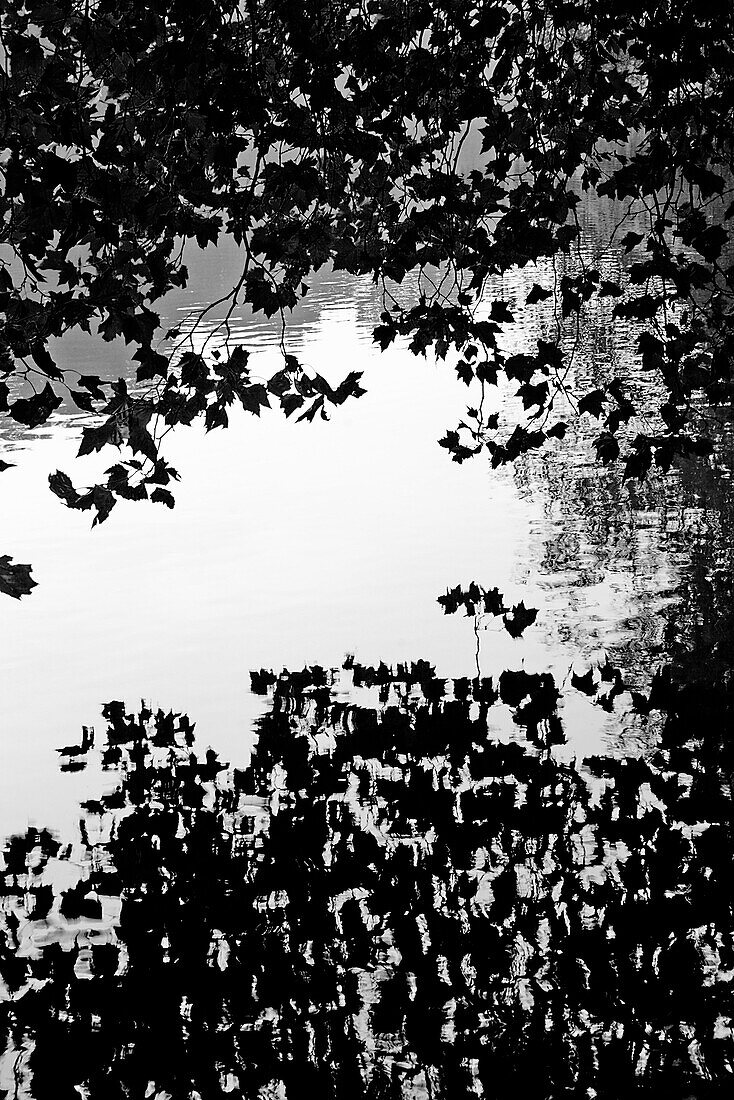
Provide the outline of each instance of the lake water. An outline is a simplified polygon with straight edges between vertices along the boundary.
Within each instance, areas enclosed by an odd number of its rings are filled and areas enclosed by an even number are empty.
[[[475,1097],[710,1097],[726,1095],[734,1066],[734,899],[731,888],[731,680],[687,681],[679,694],[660,677],[651,714],[627,692],[609,695],[618,667],[627,687],[647,691],[657,668],[673,657],[700,671],[727,638],[711,629],[733,571],[732,423],[719,417],[717,459],[631,486],[593,460],[594,423],[580,422],[557,447],[494,472],[483,457],[458,466],[436,443],[474,401],[450,368],[397,347],[379,355],[370,338],[381,304],[371,285],[324,271],[288,327],[287,350],[334,382],[362,370],[367,394],[311,425],[235,414],[228,431],[179,430],[167,438],[165,454],[182,475],[175,509],[121,502],[100,529],[49,494],[47,476],[59,467],[83,484],[114,461],[114,452],[75,461],[83,418],[63,411],[41,431],[3,435],[0,455],[17,465],[0,475],[4,553],[33,564],[38,588],[20,602],[2,599],[0,834],[6,836],[0,910],[0,1089],[21,1099],[160,1100],[255,1097],[259,1100],[468,1100]],[[583,330],[572,381],[589,389],[614,365],[642,397],[650,385],[634,363],[634,331],[599,306]],[[515,640],[494,619],[476,640],[472,619],[444,614],[436,597],[471,580],[539,610],[536,622]],[[221,248],[195,258],[191,287],[167,303],[166,325],[181,325],[232,282],[239,257]],[[553,333],[553,316],[521,305],[542,270],[514,272],[488,292],[511,303],[520,319],[510,338],[518,351]],[[279,369],[278,327],[240,310],[232,327],[264,377]],[[64,362],[99,375],[131,374],[124,349],[88,338],[63,344]],[[97,741],[78,771],[61,770],[57,748],[79,743],[81,726],[95,726]],[[621,254],[609,248],[595,258],[606,276],[620,270]],[[285,667],[294,674],[250,678],[250,670]],[[593,256],[598,227],[591,223],[583,247]],[[211,322],[191,338],[217,343]]]
[[[473,673],[475,641],[471,621],[443,614],[435,599],[450,586],[474,580],[539,609],[538,623],[516,642],[498,627],[482,633],[481,660],[485,675],[509,665],[566,674],[571,664],[605,648],[642,684],[670,643],[683,588],[731,562],[731,426],[721,424],[722,455],[717,465],[683,469],[638,488],[623,485],[617,471],[599,470],[592,458],[593,423],[583,423],[557,448],[507,470],[491,470],[484,457],[457,466],[436,441],[464,415],[469,393],[446,364],[420,359],[399,346],[380,355],[370,336],[382,305],[371,283],[322,271],[288,327],[287,349],[335,383],[351,370],[363,371],[366,395],[335,410],[329,423],[296,424],[275,413],[234,415],[227,431],[179,430],[166,441],[166,455],[182,474],[175,508],[120,502],[105,525],[90,532],[88,516],[66,510],[47,489],[47,474],[63,468],[81,485],[114,461],[114,453],[74,460],[83,418],[64,411],[40,431],[2,437],[2,456],[18,465],[0,478],[4,552],[33,565],[38,588],[21,602],[2,600],[0,834],[32,821],[69,825],[81,797],[102,780],[91,772],[59,778],[55,747],[75,740],[81,724],[96,724],[101,704],[112,698],[186,711],[196,722],[201,745],[210,744],[235,762],[246,759],[261,703],[249,693],[249,668],[339,664],[347,651],[365,662],[428,659],[446,676]],[[590,384],[613,361],[636,376],[631,328],[598,308],[586,327],[576,361],[577,382]],[[191,286],[166,303],[165,323],[179,325],[231,284],[238,268],[237,251],[221,248],[190,258]],[[521,312],[512,340],[519,350],[550,331],[552,320],[541,307],[521,308],[531,284],[549,273],[525,269],[489,289]],[[580,753],[636,737],[623,722],[580,700],[567,722]],[[252,372],[269,376],[279,366],[279,326],[240,309],[233,317],[233,332],[252,353]],[[60,352],[67,364],[107,377],[130,372],[124,346],[83,337],[65,342]],[[605,275],[620,270],[621,254],[612,248],[597,258]],[[213,332],[210,319],[195,334],[199,343]],[[593,253],[598,225],[585,246]]]

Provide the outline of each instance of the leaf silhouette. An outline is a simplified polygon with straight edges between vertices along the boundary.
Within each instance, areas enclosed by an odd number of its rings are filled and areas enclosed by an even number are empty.
[[[544,300],[552,296],[553,292],[544,288],[537,283],[534,283],[526,298],[526,305],[531,305]]]
[[[621,242],[624,246],[626,252],[629,252],[639,244],[644,238],[642,234],[630,230],[621,240]]]
[[[163,503],[167,508],[172,509],[175,507],[175,500],[172,494],[168,490],[158,487],[152,493],[150,497],[151,501]]]
[[[12,558],[3,554],[0,558],[0,592],[17,599],[29,594],[38,583],[31,578],[31,566],[26,564],[13,563]]]
[[[510,611],[503,616],[503,621],[506,631],[514,638],[518,638],[523,634],[524,630],[535,622],[538,614],[538,609],[532,608],[526,608],[524,602],[523,601],[513,606]]]

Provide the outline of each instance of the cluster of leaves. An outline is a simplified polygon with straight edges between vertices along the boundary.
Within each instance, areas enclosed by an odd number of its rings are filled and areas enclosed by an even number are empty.
[[[458,586],[447,590],[446,594],[438,597],[437,601],[443,608],[445,614],[454,614],[462,607],[467,617],[476,618],[486,616],[501,617],[505,630],[514,638],[519,638],[527,627],[533,624],[537,618],[538,610],[534,608],[526,608],[523,600],[511,607],[505,605],[505,599],[496,587],[487,591],[472,580],[466,590]]]
[[[46,422],[67,395],[81,410],[104,419],[85,433],[84,449],[122,443],[131,457],[113,466],[103,484],[79,492],[57,478],[52,485],[69,507],[91,507],[102,522],[116,497],[149,497],[170,506],[172,472],[160,464],[157,441],[169,427],[203,418],[208,428],[227,425],[227,407],[236,402],[257,416],[275,393],[284,412],[308,421],[361,390],[354,375],[337,389],[306,375],[285,351],[286,313],[308,292],[308,275],[323,265],[372,278],[383,290],[384,310],[374,338],[383,349],[402,336],[415,354],[459,355],[457,374],[467,384],[517,383],[526,419],[504,434],[482,405],[442,441],[457,462],[488,449],[496,466],[565,433],[558,405],[599,418],[598,454],[607,463],[622,454],[629,478],[711,448],[695,421],[698,404],[731,401],[734,330],[730,307],[734,277],[726,252],[733,206],[722,209],[732,157],[732,13],[685,0],[671,13],[660,3],[544,0],[473,5],[389,0],[257,3],[205,0],[190,9],[172,0],[55,0],[4,6],[0,18],[0,250],[0,415],[32,428]],[[640,410],[615,379],[588,395],[574,395],[570,375],[574,352],[564,345],[593,301],[614,298],[613,316],[641,323],[640,362],[662,388],[658,424],[634,434]],[[204,355],[194,339],[201,317],[184,333],[162,330],[156,303],[187,282],[186,249],[216,245],[225,236],[241,245],[244,266],[237,283],[223,299],[224,356]],[[483,302],[487,280],[512,268],[560,258],[569,270],[549,286],[534,285],[526,302],[553,305],[558,331],[529,354],[506,356],[500,336],[516,315],[506,301]],[[621,237],[621,246],[637,257],[621,281],[607,281],[579,250],[578,180],[582,189],[646,215],[647,231]],[[52,340],[76,329],[126,341],[138,374],[131,396],[116,382],[58,366]],[[230,345],[229,318],[241,302],[282,321],[284,367],[268,386],[251,378],[245,352]],[[479,135],[481,169],[461,170],[461,151]],[[631,134],[641,139],[635,154],[621,152]]]
[[[269,696],[251,761],[244,771],[194,749],[192,723],[183,715],[107,704],[102,763],[118,773],[113,789],[82,806],[79,837],[73,847],[34,827],[6,842],[0,883],[0,1046],[13,1071],[15,1092],[40,1099],[81,1093],[93,1100],[119,1100],[132,1094],[174,1099],[262,1096],[405,1100],[422,1092],[441,1100],[480,1094],[537,1096],[713,1096],[726,1094],[734,1052],[730,992],[734,936],[731,806],[732,676],[684,681],[658,701],[665,718],[657,751],[630,760],[598,755],[570,764],[552,748],[565,737],[552,676],[506,671],[498,680],[441,680],[427,663],[369,669],[349,663],[356,680],[381,684],[380,704],[348,701],[341,675],[316,666],[293,673],[256,673],[255,685]],[[512,707],[519,736],[508,741],[495,731],[497,701]],[[89,731],[78,748],[92,751]]]
[[[117,462],[106,471],[106,481],[80,493],[65,473],[58,471],[49,477],[50,489],[70,508],[83,510],[94,509],[93,525],[105,521],[118,498],[130,500],[152,500],[173,509],[175,501],[169,486],[180,477],[160,453],[161,435],[177,424],[190,424],[200,414],[208,430],[228,426],[228,409],[236,402],[253,415],[259,416],[262,408],[270,408],[270,395],[275,396],[286,416],[303,407],[299,420],[313,420],[317,414],[328,420],[328,405],[339,406],[350,396],[359,396],[364,392],[359,385],[360,373],[351,372],[336,389],[318,374],[307,375],[293,356],[286,356],[286,365],[266,383],[252,380],[247,363],[248,353],[237,345],[225,360],[217,353],[210,364],[203,355],[185,352],[176,365],[175,377],[169,375],[164,395],[165,412],[156,401],[130,393],[124,379],[112,384],[112,397],[104,407],[105,420],[98,424],[83,427],[79,456],[98,452],[108,445],[126,446],[132,457]]]

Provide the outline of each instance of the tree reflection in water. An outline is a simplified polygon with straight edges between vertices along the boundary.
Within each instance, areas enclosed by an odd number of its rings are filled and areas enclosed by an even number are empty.
[[[732,677],[721,662],[703,682],[662,674],[636,709],[650,710],[661,731],[648,758],[567,760],[557,686],[550,677],[507,672],[498,680],[439,680],[427,664],[367,670],[348,661],[349,673],[254,674],[253,689],[271,696],[250,767],[242,771],[193,752],[193,727],[186,717],[108,704],[105,762],[120,772],[113,792],[84,806],[79,841],[64,848],[49,832],[33,830],[8,842],[0,954],[3,1059],[0,1086],[10,1096],[35,1098],[343,1098],[694,1097],[729,1095],[734,1067],[734,902],[732,876]]]

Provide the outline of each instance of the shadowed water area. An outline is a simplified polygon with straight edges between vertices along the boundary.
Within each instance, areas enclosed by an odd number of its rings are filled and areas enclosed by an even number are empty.
[[[174,432],[165,452],[183,476],[175,510],[125,504],[96,532],[47,493],[46,475],[73,462],[81,419],[65,412],[40,432],[2,440],[2,456],[19,464],[0,483],[16,559],[33,561],[39,587],[28,601],[0,609],[12,650],[4,661],[0,835],[7,836],[0,936],[0,1094],[23,1098],[372,1098],[729,1096],[734,1072],[734,898],[731,885],[732,421],[718,412],[716,460],[680,466],[637,487],[593,458],[594,422],[583,417],[558,446],[495,471],[482,458],[458,467],[435,443],[473,399],[447,367],[395,347],[381,356],[370,342],[383,303],[370,284],[325,272],[287,329],[287,349],[337,382],[350,370],[363,370],[366,395],[313,425],[240,415],[225,433]],[[648,384],[635,359],[634,328],[597,303],[577,339],[572,381],[593,386],[614,367],[644,396]],[[194,283],[170,304],[170,317],[200,350],[223,339],[212,316],[193,327],[196,314],[237,271],[237,256],[209,249],[192,267]],[[436,597],[473,580],[539,612],[516,639],[494,615],[445,614]],[[489,291],[509,302],[520,320],[508,336],[517,352],[552,333],[555,319],[543,306],[521,308],[531,286],[550,271],[523,268]],[[279,362],[279,327],[239,312],[230,327],[269,375]],[[615,219],[612,211],[585,211],[583,247],[605,276],[627,262],[619,246],[598,251]],[[113,374],[129,369],[123,350],[88,341],[66,347],[70,362]]]

